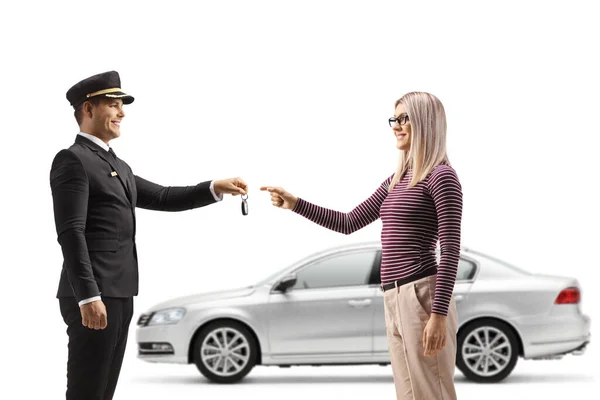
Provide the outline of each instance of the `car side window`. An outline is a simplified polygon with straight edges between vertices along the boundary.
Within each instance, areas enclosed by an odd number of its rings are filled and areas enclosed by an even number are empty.
[[[337,255],[320,260],[303,268],[296,273],[297,281],[292,290],[295,290],[341,287],[346,286],[357,286],[368,285],[377,251],[368,251],[352,252],[341,255]]]
[[[460,258],[459,260],[456,281],[466,280],[471,280],[475,273],[475,264],[470,261]]]

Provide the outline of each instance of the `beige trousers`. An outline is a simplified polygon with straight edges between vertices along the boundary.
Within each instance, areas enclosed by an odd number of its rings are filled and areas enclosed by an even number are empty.
[[[425,356],[422,337],[424,329],[431,313],[432,302],[435,289],[436,274],[384,291],[384,303],[388,343],[395,387],[398,400],[453,400],[457,398],[454,385],[454,377],[456,353],[456,338],[458,321],[455,301],[452,297],[446,320],[446,343],[443,349],[433,356]]]

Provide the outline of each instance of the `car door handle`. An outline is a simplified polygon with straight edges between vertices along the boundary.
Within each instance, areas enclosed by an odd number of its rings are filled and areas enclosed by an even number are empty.
[[[454,298],[456,302],[459,302],[463,300],[464,298],[464,296],[462,295],[454,295]]]
[[[356,308],[369,306],[371,304],[372,300],[370,299],[365,299],[363,300],[349,300],[348,303],[351,306]]]

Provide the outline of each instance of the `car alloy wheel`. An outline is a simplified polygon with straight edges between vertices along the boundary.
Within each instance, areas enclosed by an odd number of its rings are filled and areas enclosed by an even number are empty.
[[[202,374],[212,381],[220,383],[232,383],[240,380],[254,367],[257,354],[257,347],[249,330],[242,324],[232,321],[217,321],[205,327],[195,340],[194,349],[194,361]]]
[[[457,366],[468,379],[482,383],[489,383],[501,381],[509,375],[515,367],[518,356],[518,347],[517,340],[511,328],[499,321],[493,320],[480,320],[472,323],[462,329],[458,336],[457,357]]]

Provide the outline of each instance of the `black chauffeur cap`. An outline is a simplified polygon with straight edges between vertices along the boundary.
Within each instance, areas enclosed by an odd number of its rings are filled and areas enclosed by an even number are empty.
[[[87,78],[75,84],[67,91],[66,96],[71,105],[75,108],[90,98],[100,96],[108,98],[121,98],[124,104],[130,104],[134,101],[134,97],[122,92],[120,78],[118,72],[114,71],[108,71]]]

